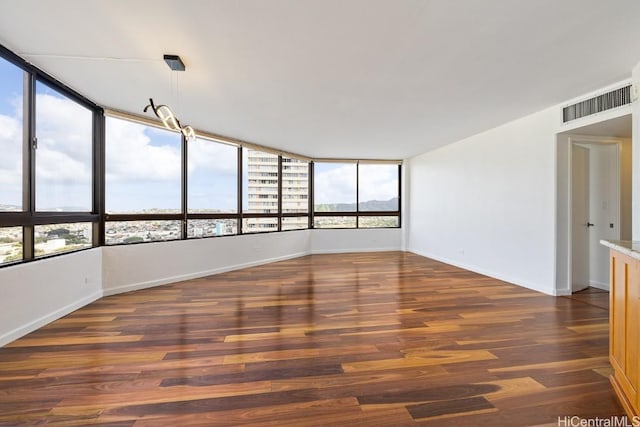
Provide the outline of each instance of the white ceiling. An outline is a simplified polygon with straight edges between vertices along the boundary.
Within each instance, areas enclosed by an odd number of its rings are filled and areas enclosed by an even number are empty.
[[[103,106],[140,114],[151,96],[158,103],[169,104],[182,122],[200,129],[314,157],[403,158],[418,154],[629,77],[631,69],[640,59],[640,0],[627,0],[179,0],[0,0],[0,43]],[[171,72],[161,59],[164,53],[180,54],[188,69],[183,73]]]

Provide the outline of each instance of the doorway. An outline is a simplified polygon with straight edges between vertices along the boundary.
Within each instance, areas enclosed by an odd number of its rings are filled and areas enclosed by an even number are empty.
[[[608,250],[598,242],[602,239],[613,240],[631,240],[632,234],[631,184],[632,164],[632,113],[620,111],[618,116],[561,132],[556,135],[556,272],[555,295],[569,295],[586,287],[607,289],[609,280]],[[618,178],[603,172],[603,164],[607,166],[606,157],[610,163],[613,157],[617,158]],[[613,192],[601,188],[608,180],[618,181],[618,187],[609,198],[602,199],[602,194]],[[618,150],[617,156],[603,153],[614,148]],[[604,179],[591,178],[594,174],[610,178]],[[615,169],[615,165],[608,164],[609,169]],[[596,214],[603,214],[596,221]],[[597,227],[602,234],[594,232]],[[584,212],[580,218],[580,208]],[[594,197],[593,192],[601,193]],[[615,212],[614,207],[618,208],[617,216]],[[580,173],[584,177],[579,180]]]
[[[571,137],[571,144],[571,292],[577,292],[592,287],[605,290],[609,290],[609,261],[608,250],[600,244],[600,240],[620,240],[621,220],[620,186],[621,182],[620,163],[620,147],[624,141],[612,139],[586,138]]]

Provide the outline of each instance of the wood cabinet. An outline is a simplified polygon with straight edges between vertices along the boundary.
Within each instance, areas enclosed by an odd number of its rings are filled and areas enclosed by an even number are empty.
[[[640,340],[640,260],[631,257],[611,248],[610,253],[611,262],[610,269],[610,344],[609,359],[614,371],[611,381],[616,392],[629,417],[638,416],[640,404],[640,371],[639,348]]]

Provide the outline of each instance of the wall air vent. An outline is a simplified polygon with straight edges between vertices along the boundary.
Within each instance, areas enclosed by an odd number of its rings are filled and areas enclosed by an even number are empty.
[[[568,106],[563,108],[563,123],[567,123],[574,120],[611,109],[626,105],[631,103],[631,84],[623,87],[606,93]]]

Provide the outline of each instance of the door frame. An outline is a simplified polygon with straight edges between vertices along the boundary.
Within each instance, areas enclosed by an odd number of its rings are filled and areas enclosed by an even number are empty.
[[[621,172],[620,155],[622,143],[622,138],[573,135],[568,135],[568,162],[567,166],[568,170],[568,193],[569,197],[568,204],[568,225],[567,229],[568,235],[568,242],[567,249],[568,253],[567,286],[570,292],[573,288],[573,250],[572,246],[573,242],[573,187],[572,183],[573,171],[573,149],[574,145],[616,145],[619,154],[616,158],[616,162],[618,173],[618,178],[616,181],[616,192],[615,196],[617,205],[620,206],[621,196],[621,188],[620,182]],[[621,211],[618,207],[616,222],[619,228],[621,225]]]

